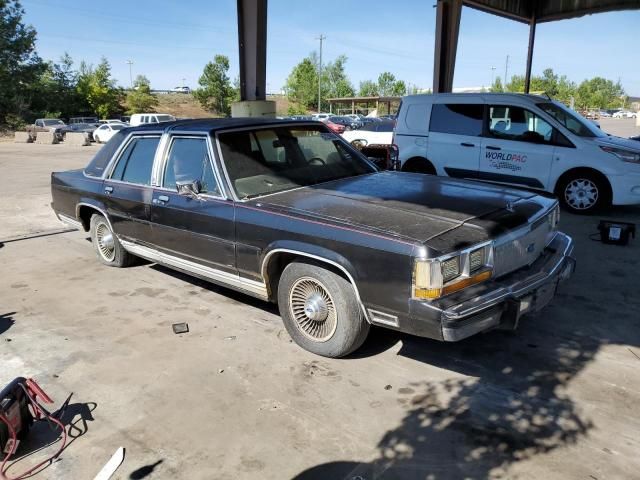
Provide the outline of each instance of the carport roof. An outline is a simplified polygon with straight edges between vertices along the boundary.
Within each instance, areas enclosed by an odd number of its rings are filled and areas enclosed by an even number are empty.
[[[639,8],[640,0],[463,0],[464,5],[473,8],[529,24],[533,18],[538,23],[573,18],[589,14]]]

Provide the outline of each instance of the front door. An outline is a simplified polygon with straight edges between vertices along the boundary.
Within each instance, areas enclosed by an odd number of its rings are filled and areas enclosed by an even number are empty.
[[[103,184],[105,206],[114,231],[121,239],[143,244],[151,244],[150,208],[153,191],[151,187],[151,176],[154,159],[160,136],[132,136],[121,152],[111,173]]]
[[[158,180],[159,186],[154,189],[151,212],[151,219],[154,231],[153,236],[156,247],[164,254],[202,265],[208,268],[236,274],[235,249],[234,206],[233,202],[224,198],[221,192],[218,179],[214,173],[207,136],[175,136],[171,137]],[[177,181],[200,181],[200,195],[196,198],[178,194],[176,186]]]
[[[479,157],[482,137],[484,105],[467,103],[465,104],[433,104],[431,114],[427,153],[427,157],[435,167],[438,174],[464,178],[476,176],[479,165]]]
[[[488,134],[482,141],[480,160],[479,179],[543,189],[547,187],[555,149],[554,145],[556,133],[551,125],[529,110],[518,106],[492,105],[488,108]]]

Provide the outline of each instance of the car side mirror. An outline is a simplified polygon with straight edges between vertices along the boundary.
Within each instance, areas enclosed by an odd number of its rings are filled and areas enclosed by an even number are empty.
[[[198,197],[201,191],[201,184],[199,180],[188,180],[184,181],[177,181],[176,186],[178,194],[189,197],[196,198]]]
[[[361,150],[367,146],[368,144],[367,140],[363,139],[356,139],[351,142],[351,144],[352,146],[359,150]]]

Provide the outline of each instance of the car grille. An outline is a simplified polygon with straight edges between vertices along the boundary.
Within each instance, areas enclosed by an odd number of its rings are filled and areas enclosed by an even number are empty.
[[[518,234],[517,232],[496,241],[494,252],[494,277],[500,277],[532,263],[540,256],[547,244],[551,228],[546,216],[534,223],[532,230]]]

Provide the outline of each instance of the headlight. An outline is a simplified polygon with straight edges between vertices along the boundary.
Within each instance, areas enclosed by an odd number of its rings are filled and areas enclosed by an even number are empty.
[[[419,299],[433,300],[489,279],[493,272],[493,250],[492,241],[485,244],[467,249],[453,255],[428,260],[416,259],[414,267],[413,284],[413,297]]]
[[[616,156],[623,161],[633,163],[640,163],[640,152],[607,146],[599,146],[604,152],[610,153]]]

